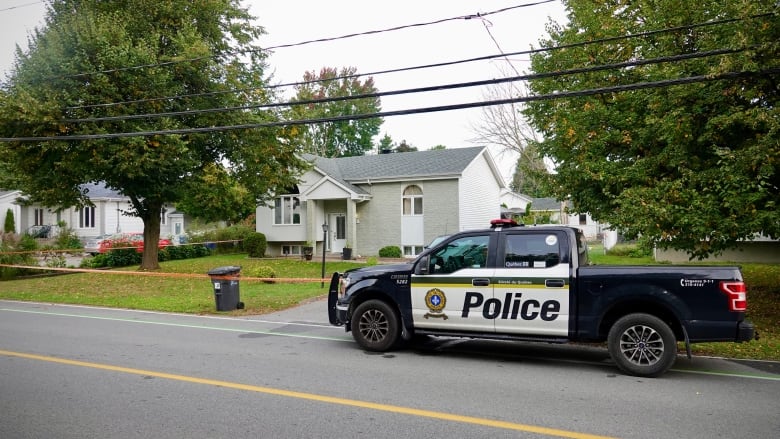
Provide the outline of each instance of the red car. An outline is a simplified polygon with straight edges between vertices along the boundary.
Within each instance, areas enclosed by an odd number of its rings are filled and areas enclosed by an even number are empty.
[[[99,253],[104,253],[113,248],[135,248],[138,253],[143,253],[144,244],[143,233],[139,233],[123,233],[112,235],[109,237],[100,241],[98,245]],[[158,248],[161,249],[172,244],[171,240],[166,238],[160,238],[158,242]]]

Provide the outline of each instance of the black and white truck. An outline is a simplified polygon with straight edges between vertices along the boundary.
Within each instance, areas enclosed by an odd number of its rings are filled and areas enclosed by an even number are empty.
[[[334,274],[330,284],[328,306],[330,324],[344,326],[362,348],[372,351],[386,351],[417,335],[500,339],[558,343],[575,342],[607,342],[609,354],[618,367],[627,374],[650,377],[661,375],[673,365],[677,356],[677,341],[684,342],[690,357],[690,342],[744,342],[757,337],[754,327],[745,317],[747,306],[746,287],[738,267],[716,266],[589,266],[586,241],[578,229],[565,226],[524,227],[507,220],[495,220],[489,229],[460,232],[427,249],[411,263],[371,266]]]

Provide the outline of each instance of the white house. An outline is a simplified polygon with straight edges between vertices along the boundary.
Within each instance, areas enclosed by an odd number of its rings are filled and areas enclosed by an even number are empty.
[[[0,227],[4,227],[6,217],[10,209],[12,215],[13,215],[15,227],[15,233],[20,233],[21,231],[19,220],[21,214],[20,207],[16,202],[17,198],[22,194],[18,191],[4,191],[0,190]],[[0,231],[4,231],[1,228]]]
[[[17,233],[29,233],[44,227],[50,227],[56,231],[56,226],[62,221],[82,239],[88,239],[102,235],[127,232],[143,232],[143,220],[127,213],[131,208],[129,198],[100,184],[93,184],[82,185],[82,190],[86,190],[90,200],[94,205],[79,209],[71,208],[62,209],[23,202],[24,196],[20,191],[0,192],[0,218],[4,219],[8,206],[13,209],[16,223]],[[178,238],[186,233],[184,215],[171,207],[161,212],[161,237],[172,237],[176,243]]]
[[[580,229],[587,238],[592,240],[603,234],[609,235],[610,247],[614,245],[613,240],[616,240],[617,233],[608,229],[608,227],[596,221],[587,213],[572,213],[570,210],[572,205],[568,202],[563,202],[559,201],[554,198],[533,198],[529,209],[531,213],[549,215],[550,221],[552,223],[572,226]]]
[[[315,253],[321,254],[324,244],[326,252],[341,253],[344,248],[351,248],[353,255],[376,255],[382,247],[393,245],[401,248],[405,256],[410,257],[420,253],[428,242],[437,236],[469,229],[489,227],[489,221],[500,217],[502,202],[512,209],[524,209],[530,199],[518,194],[510,196],[500,172],[488,149],[484,147],[465,148],[333,158],[326,158],[309,155],[303,157],[314,165],[302,177],[299,184],[274,200],[273,205],[257,207],[257,231],[265,234],[268,244],[267,255],[299,255],[304,245],[316,246]]]

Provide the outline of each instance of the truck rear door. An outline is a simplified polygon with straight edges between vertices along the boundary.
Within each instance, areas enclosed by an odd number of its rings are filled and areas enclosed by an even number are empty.
[[[570,307],[570,271],[567,250],[567,235],[563,231],[527,230],[507,231],[499,238],[496,268],[493,279],[494,293],[493,306],[478,310],[494,320],[496,333],[504,333],[567,337],[569,333]]]

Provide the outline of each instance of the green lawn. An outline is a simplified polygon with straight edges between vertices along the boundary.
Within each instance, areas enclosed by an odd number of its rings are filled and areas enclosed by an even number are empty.
[[[295,259],[251,259],[244,255],[225,255],[160,263],[163,276],[148,276],[138,273],[134,267],[112,271],[120,273],[83,273],[49,277],[39,277],[0,282],[0,298],[17,300],[77,304],[199,314],[217,314],[212,285],[206,273],[214,267],[233,265],[242,267],[240,290],[241,301],[245,303],[246,309],[227,312],[238,315],[266,313],[290,307],[312,298],[324,296],[327,292],[328,282],[321,288],[321,262]],[[780,361],[780,269],[780,265],[758,264],[742,264],[742,270],[748,289],[748,316],[755,324],[761,336],[760,340],[742,344],[730,343],[693,344],[695,354]],[[591,250],[591,259],[597,264],[654,264],[652,257],[639,258],[604,255],[604,251],[595,246]],[[334,272],[364,265],[358,262],[326,261],[326,278]],[[246,274],[265,272],[270,268],[279,281],[272,284],[246,277]],[[290,282],[285,279],[318,279],[304,282]]]
[[[18,300],[91,305],[134,309],[203,314],[216,312],[212,285],[206,273],[213,268],[221,266],[241,266],[243,274],[267,270],[258,267],[270,267],[280,281],[272,284],[243,277],[240,284],[240,296],[245,305],[245,310],[231,312],[235,314],[254,314],[265,313],[290,307],[311,298],[327,294],[328,281],[322,288],[320,281],[298,282],[285,282],[283,278],[312,279],[321,279],[321,261],[302,261],[298,259],[251,259],[244,255],[222,255],[202,258],[162,262],[160,271],[170,276],[149,276],[137,272],[135,266],[106,273],[82,273],[48,277],[41,277],[0,282],[0,298]],[[364,265],[357,262],[326,261],[326,276],[330,277],[333,272]]]

